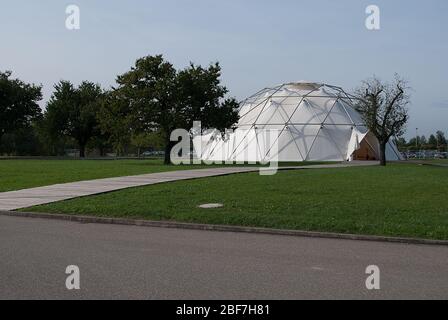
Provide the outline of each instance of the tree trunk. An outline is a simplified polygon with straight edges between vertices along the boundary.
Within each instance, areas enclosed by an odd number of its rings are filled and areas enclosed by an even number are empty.
[[[380,142],[380,165],[382,166],[386,166],[386,146],[387,142]]]
[[[171,141],[169,141],[169,140],[165,142],[165,151],[164,160],[164,164],[167,165],[171,164],[171,150],[172,146]]]
[[[80,147],[80,158],[85,158],[85,151],[86,147],[85,144],[80,144],[79,149]]]

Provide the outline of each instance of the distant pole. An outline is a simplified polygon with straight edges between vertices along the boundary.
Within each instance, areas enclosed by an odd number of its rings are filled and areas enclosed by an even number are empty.
[[[418,128],[416,128],[416,151],[418,151],[418,138],[419,140],[418,132]]]

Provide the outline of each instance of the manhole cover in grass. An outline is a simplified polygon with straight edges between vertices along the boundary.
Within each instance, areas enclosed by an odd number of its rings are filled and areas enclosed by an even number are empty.
[[[207,209],[222,208],[224,205],[220,203],[210,203],[208,204],[203,204],[198,206],[198,207],[203,209]]]

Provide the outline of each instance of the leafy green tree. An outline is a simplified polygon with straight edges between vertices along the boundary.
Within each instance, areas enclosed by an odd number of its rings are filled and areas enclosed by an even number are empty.
[[[405,149],[407,145],[406,139],[403,137],[398,137],[396,140],[396,144],[398,148],[400,151]]]
[[[67,137],[55,135],[50,132],[48,122],[45,116],[40,121],[36,122],[36,126],[35,128],[38,139],[40,143],[40,155],[46,155],[57,156],[64,155],[66,147]]]
[[[436,134],[437,144],[441,150],[447,147],[447,138],[446,140],[444,132],[440,131],[437,131]]]
[[[25,128],[21,128],[16,130],[9,133],[4,134],[1,139],[0,148],[0,153],[5,153],[9,155],[26,156],[36,156],[42,154],[42,150],[40,142],[37,133],[34,123],[30,126]]]
[[[164,143],[163,138],[160,134],[159,132],[141,132],[143,133],[136,134],[131,137],[131,143],[133,146],[137,148],[137,153],[138,157],[140,157],[142,149],[147,148],[158,149],[162,147]]]
[[[41,117],[41,110],[38,103],[42,98],[41,87],[32,84],[28,84],[18,79],[14,79],[10,78],[12,73],[9,71],[4,72],[0,72],[0,139],[6,133],[21,129],[30,127],[33,121]]]
[[[427,144],[427,148],[432,149],[436,149],[437,147],[437,140],[435,135],[433,134],[431,134],[428,140]]]
[[[118,92],[115,96],[125,100],[128,114],[126,118],[131,124],[132,135],[141,132],[153,130],[161,131],[164,136],[166,156],[165,163],[170,163],[169,152],[171,149],[171,144],[169,140],[171,131],[179,127],[179,117],[176,90],[176,71],[172,64],[164,60],[162,56],[148,56],[137,60],[135,66],[129,71],[124,74],[117,77],[118,88]]]
[[[223,99],[228,92],[228,89],[220,84],[221,70],[220,64],[216,63],[205,68],[192,64],[187,68],[179,72],[177,77],[180,102],[179,100],[180,108],[185,116],[182,125],[186,128],[191,128],[194,121],[201,121],[202,128],[214,128],[223,131],[227,128],[231,128],[239,119],[237,110],[239,106],[238,102],[233,98]]]
[[[420,146],[424,149],[425,149],[428,143],[427,139],[425,135],[423,135],[418,138],[418,142],[419,146]]]
[[[98,151],[100,156],[102,157],[106,156],[106,151],[110,148],[109,137],[107,134],[103,134],[99,129],[97,134],[91,138],[87,145],[87,149],[90,150],[96,150]]]
[[[409,150],[413,150],[415,151],[419,148],[417,148],[418,142],[417,144],[417,139],[418,138],[414,137],[410,139],[407,145]]]
[[[129,100],[124,96],[120,90],[112,90],[106,94],[97,116],[102,133],[103,134],[109,136],[108,141],[111,143],[114,150],[117,155],[122,155],[127,146],[130,142],[132,136],[135,129],[134,124],[138,122],[134,119],[134,114],[132,111]]]
[[[80,157],[84,158],[87,144],[91,138],[99,134],[97,118],[97,113],[100,107],[103,95],[103,91],[99,85],[85,81],[77,88],[72,85],[69,81],[61,81],[55,85],[55,90],[50,100],[47,105],[45,115],[46,126],[51,136],[57,136],[61,135],[73,138],[78,144],[80,152]]]
[[[361,86],[355,92],[357,99],[355,107],[362,116],[368,128],[378,138],[380,149],[380,164],[386,166],[386,146],[391,137],[396,136],[401,136],[404,132],[405,126],[409,118],[407,106],[409,103],[409,97],[407,93],[407,89],[406,82],[397,75],[393,84],[385,83],[374,77],[363,82]]]
[[[233,99],[223,99],[228,90],[220,84],[221,69],[218,63],[205,68],[191,64],[187,69],[178,72],[170,62],[165,61],[162,55],[144,57],[137,60],[135,66],[128,72],[117,77],[118,86],[111,95],[117,101],[112,101],[105,112],[107,116],[102,121],[102,128],[111,132],[116,130],[119,123],[125,123],[127,132],[124,136],[129,137],[144,132],[159,131],[164,140],[165,158],[165,163],[170,164],[170,152],[173,145],[169,138],[172,131],[179,128],[190,129],[195,120],[202,121],[204,127],[214,127],[222,129],[230,126],[239,119],[236,110],[238,103]],[[118,135],[111,133],[114,139],[118,139]]]

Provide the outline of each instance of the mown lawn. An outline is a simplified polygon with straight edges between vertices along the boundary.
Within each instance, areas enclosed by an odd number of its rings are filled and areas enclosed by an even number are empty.
[[[433,159],[435,160],[430,160],[430,164],[431,163],[439,164],[448,165],[448,159]]]
[[[386,167],[359,167],[336,169],[326,169],[283,171],[274,176],[261,176],[256,173],[243,174],[163,184],[131,189],[25,209],[29,211],[131,218],[264,227],[363,234],[415,237],[439,239],[448,239],[448,169],[443,167],[421,166],[409,164],[394,164]],[[198,209],[198,204],[221,202],[225,208],[215,209]]]
[[[13,159],[9,160],[0,160],[0,192],[43,186],[54,184],[114,177],[178,170],[195,169],[203,169],[213,167],[204,165],[184,165],[178,166],[172,165],[164,166],[162,160],[80,160],[36,160],[28,159],[20,160]],[[319,162],[294,162],[289,163],[282,163],[281,166],[290,166],[319,164]],[[213,165],[214,168],[220,165]]]
[[[142,174],[156,172],[182,169],[189,168],[186,166],[164,166],[161,160],[27,160],[17,160],[0,160],[0,192],[15,190],[61,183],[112,177]]]

